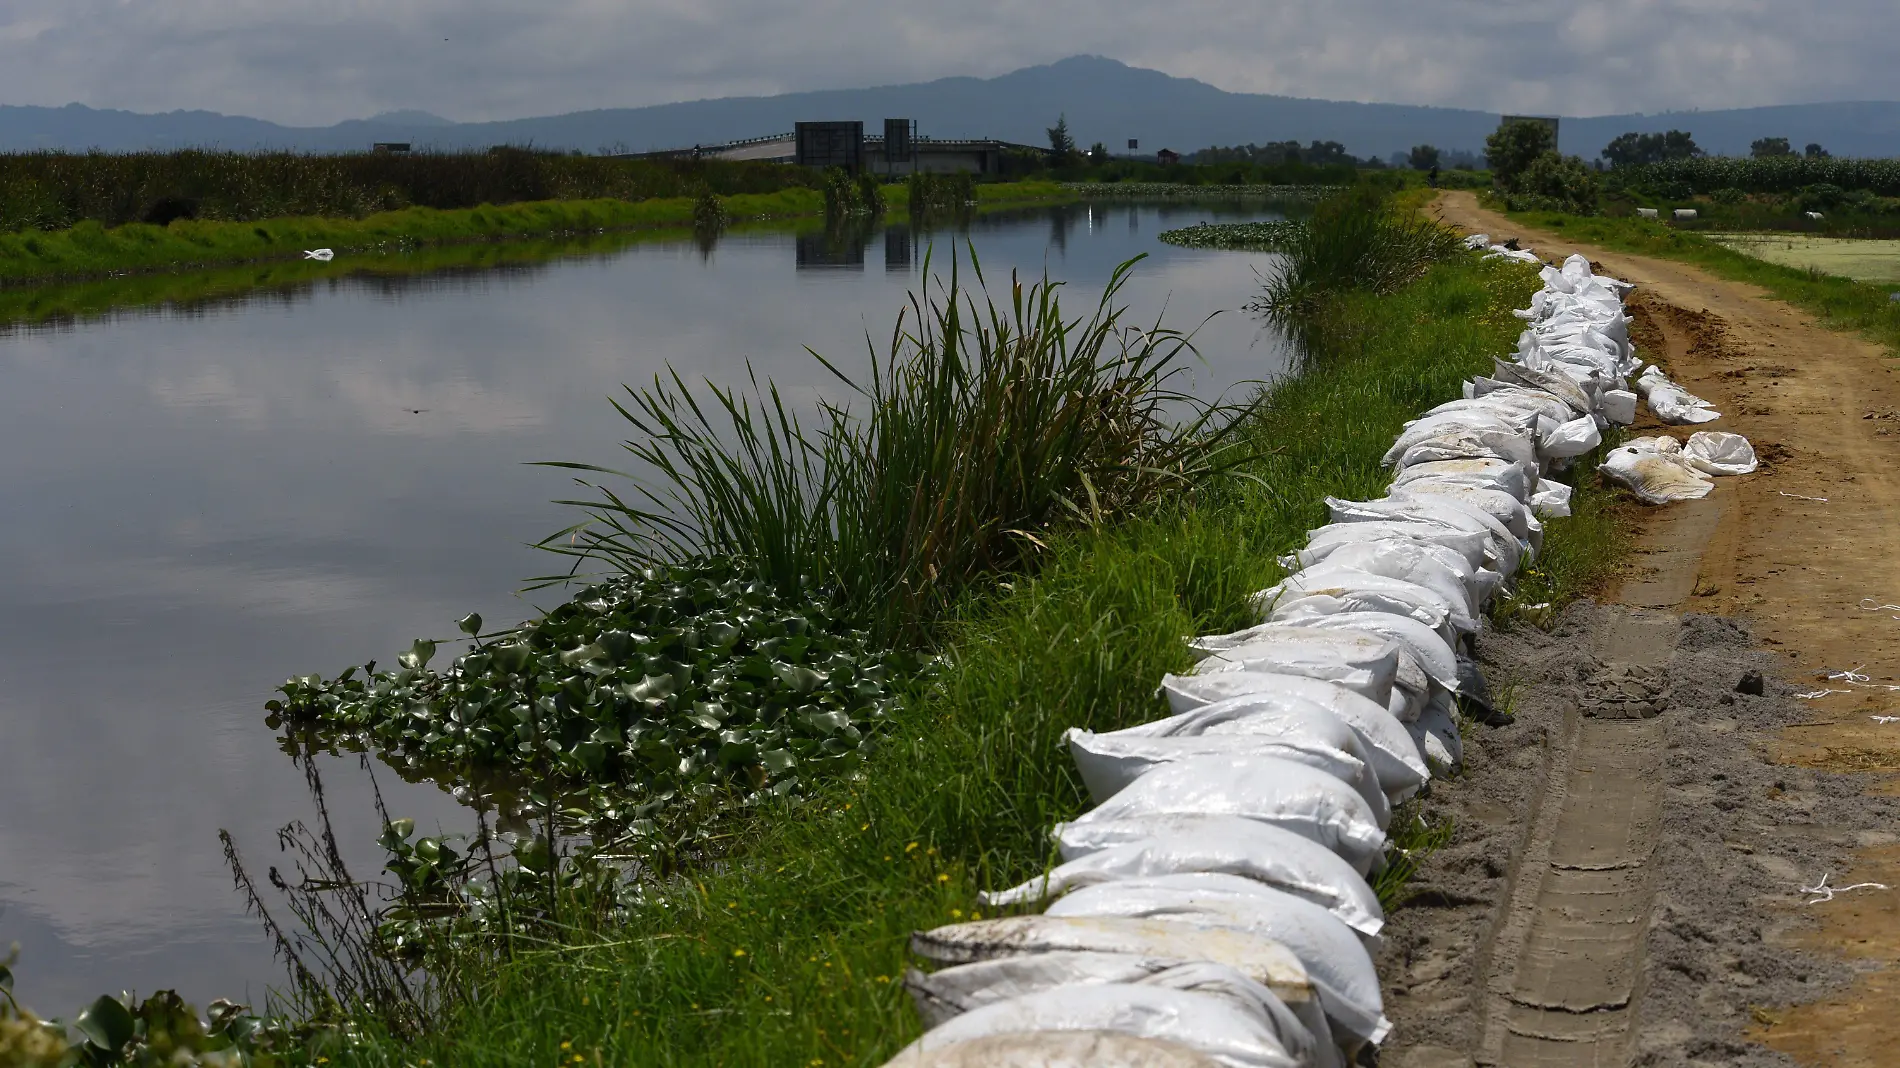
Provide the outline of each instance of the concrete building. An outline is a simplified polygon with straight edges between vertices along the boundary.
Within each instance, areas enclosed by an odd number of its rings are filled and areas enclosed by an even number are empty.
[[[915,172],[993,174],[1002,172],[1004,154],[1010,152],[1043,153],[1047,149],[990,139],[946,139],[918,138],[911,140],[909,157],[892,161],[885,158],[885,137],[873,135],[861,137],[858,159],[862,168],[876,175],[905,175]],[[798,134],[787,133],[720,144],[637,154],[649,158],[687,159],[691,158],[784,163],[790,164],[798,162]],[[847,152],[828,162],[845,163]]]

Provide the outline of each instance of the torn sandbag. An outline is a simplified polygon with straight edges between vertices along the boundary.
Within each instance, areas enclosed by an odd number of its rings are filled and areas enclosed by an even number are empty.
[[[1161,689],[1176,715],[1123,729],[1130,734],[1239,734],[1265,729],[1255,718],[1262,716],[1286,717],[1294,714],[1291,709],[1315,710],[1332,716],[1359,734],[1364,741],[1374,769],[1389,796],[1401,801],[1426,780],[1427,770],[1416,758],[1402,727],[1390,710],[1346,689],[1311,679],[1247,672],[1227,672],[1204,676],[1164,676]]]
[[[1204,823],[1185,829],[1168,828],[1156,835],[1076,856],[1043,875],[1008,890],[978,895],[983,904],[994,906],[1034,903],[1077,887],[1129,878],[1195,872],[1220,872],[1257,880],[1325,907],[1350,927],[1365,935],[1377,935],[1385,924],[1382,906],[1362,875],[1332,851],[1296,833],[1271,824],[1232,817],[1207,817]]]
[[[1700,431],[1692,434],[1681,450],[1681,458],[1690,466],[1708,475],[1736,475],[1752,473],[1757,469],[1757,459],[1751,445],[1743,435],[1733,433]]]
[[[1302,1011],[1294,1011],[1267,988],[1228,966],[1209,961],[1184,962],[1124,954],[1060,952],[1001,958],[958,965],[927,974],[911,968],[903,980],[927,1028],[934,1028],[957,1016],[1000,1002],[1061,987],[1113,984],[1138,985],[1210,995],[1233,1000],[1247,1012],[1264,1012],[1272,1021],[1276,1036],[1299,1064],[1344,1066],[1329,1025],[1315,1002],[1300,1003]]]
[[[1155,736],[1118,733],[1098,734],[1072,729],[1065,733],[1073,760],[1093,800],[1100,804],[1143,775],[1161,765],[1188,760],[1233,757],[1270,757],[1292,761],[1329,774],[1351,787],[1365,800],[1381,830],[1390,825],[1391,804],[1358,737],[1352,737],[1353,750],[1309,739],[1255,733]]]
[[[1538,448],[1540,455],[1547,459],[1568,459],[1583,455],[1596,449],[1602,442],[1601,434],[1593,416],[1583,416],[1560,424],[1539,435]]]
[[[988,1035],[924,1049],[912,1044],[887,1063],[887,1068],[1226,1068],[1226,1064],[1186,1045],[1109,1031],[1044,1031]]]
[[[1540,482],[1538,491],[1531,497],[1529,503],[1534,513],[1544,519],[1569,517],[1572,513],[1570,504],[1573,491],[1573,486],[1551,479]]]
[[[1652,413],[1662,422],[1672,425],[1699,424],[1721,418],[1707,401],[1689,393],[1671,380],[1653,364],[1637,380],[1637,390],[1646,400]]]
[[[1602,476],[1628,489],[1640,500],[1649,504],[1662,504],[1705,497],[1713,488],[1713,482],[1683,460],[1678,452],[1662,452],[1633,443],[1610,450],[1597,469]]]
[[[1321,615],[1347,611],[1382,611],[1406,616],[1435,627],[1448,623],[1456,630],[1469,633],[1478,626],[1466,599],[1460,592],[1456,601],[1427,586],[1334,564],[1331,560],[1286,576],[1280,583],[1251,595],[1249,602],[1265,621],[1291,621],[1307,615]]]
[[[1619,389],[1606,391],[1602,395],[1600,412],[1609,423],[1619,426],[1628,426],[1634,423],[1636,416],[1637,395],[1633,391]]]
[[[1200,926],[1235,927],[1265,936],[1286,946],[1300,959],[1334,1031],[1365,1042],[1380,1043],[1389,1032],[1378,978],[1369,950],[1359,935],[1321,906],[1253,880],[1219,873],[1189,873],[1100,883],[1077,890],[1049,905],[1050,916],[1115,916],[1156,919]]]
[[[1105,984],[1060,987],[991,1004],[955,1017],[923,1035],[889,1062],[893,1066],[928,1062],[921,1059],[963,1042],[1007,1034],[1077,1031],[1110,1031],[1164,1041],[1198,1050],[1228,1068],[1300,1068],[1301,1063],[1280,1041],[1266,1013],[1248,1013],[1230,1000],[1205,994],[1132,984]]]
[[[1481,458],[1430,462],[1413,465],[1396,472],[1392,487],[1401,487],[1410,482],[1422,479],[1445,479],[1489,487],[1508,493],[1520,500],[1528,500],[1537,488],[1540,478],[1536,465],[1516,463],[1492,458]]]
[[[1462,770],[1462,740],[1458,730],[1451,695],[1439,690],[1433,696],[1421,716],[1415,721],[1406,725],[1425,760],[1435,775],[1443,777],[1455,775]]]
[[[954,964],[1055,951],[1083,951],[1117,953],[1176,960],[1207,960],[1224,964],[1264,985],[1289,1005],[1312,998],[1311,982],[1293,951],[1266,937],[1238,932],[1212,932],[1148,920],[1029,915],[954,924],[912,934],[910,951],[926,960]]]
[[[1467,236],[1464,240],[1464,247],[1468,250],[1474,251],[1487,248],[1491,244],[1489,234],[1474,234]]]
[[[1350,787],[1327,774],[1302,765],[1270,757],[1190,760],[1159,766],[1099,806],[1070,822],[1079,824],[1150,814],[1185,812],[1240,816],[1285,827],[1335,851],[1357,870],[1382,862],[1385,839],[1365,801]]]

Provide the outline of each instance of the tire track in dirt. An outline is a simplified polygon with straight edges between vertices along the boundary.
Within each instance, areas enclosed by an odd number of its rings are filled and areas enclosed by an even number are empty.
[[[1863,611],[1860,604],[1900,603],[1900,439],[1900,386],[1893,363],[1876,344],[1822,328],[1813,317],[1746,284],[1714,278],[1695,267],[1595,248],[1524,227],[1480,207],[1469,193],[1447,193],[1433,207],[1445,222],[1501,239],[1511,235],[1546,253],[1582,252],[1608,272],[1640,285],[1632,304],[1651,330],[1637,345],[1662,361],[1673,377],[1725,413],[1713,427],[1744,433],[1766,463],[1755,477],[1724,481],[1708,501],[1650,513],[1636,572],[1619,593],[1626,602],[1657,605],[1680,600],[1687,609],[1746,618],[1758,638],[1782,654],[1783,673],[1798,689],[1847,689],[1810,702],[1811,717],[1760,741],[1775,760],[1794,767],[1841,772],[1900,772],[1900,723],[1879,723],[1872,716],[1900,714],[1900,663],[1900,611]],[[1863,892],[1804,907],[1789,887],[1787,937],[1795,945],[1849,958],[1859,975],[1845,992],[1789,1009],[1760,1006],[1749,1036],[1808,1065],[1890,1065],[1900,1055],[1900,890]],[[1851,869],[1834,873],[1834,884],[1873,880],[1900,889],[1900,836],[1864,831]],[[1815,670],[1859,668],[1871,685],[1827,687]],[[1900,796],[1900,779],[1888,774],[1874,792]],[[1821,872],[1789,872],[1810,883]]]

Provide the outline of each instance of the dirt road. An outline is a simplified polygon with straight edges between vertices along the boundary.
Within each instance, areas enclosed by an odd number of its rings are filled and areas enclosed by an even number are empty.
[[[1900,773],[1900,721],[1882,723],[1873,717],[1900,715],[1900,508],[1900,367],[1873,343],[1824,329],[1809,315],[1745,284],[1718,279],[1690,266],[1575,244],[1558,234],[1533,231],[1480,207],[1472,193],[1443,193],[1431,210],[1447,223],[1500,240],[1513,236],[1549,259],[1580,251],[1603,271],[1639,285],[1632,304],[1644,329],[1636,338],[1641,351],[1724,414],[1707,428],[1742,432],[1765,462],[1755,477],[1725,480],[1716,496],[1654,523],[1637,568],[1617,597],[1627,604],[1739,616],[1783,658],[1783,677],[1804,691],[1843,690],[1808,700],[1810,718],[1758,741],[1782,764],[1831,771]],[[1820,918],[1820,924],[1791,924],[1797,939],[1852,960],[1859,977],[1843,993],[1791,1009],[1765,1004],[1755,1011],[1751,1037],[1808,1065],[1852,1066],[1900,1064],[1900,834],[1864,832],[1851,870],[1832,872],[1834,886],[1871,880],[1896,889],[1848,894],[1808,907],[1790,885],[1786,908]],[[1900,796],[1900,775],[1870,777],[1873,791]],[[1861,677],[1829,681],[1815,673],[1852,669]],[[1789,872],[1810,884],[1821,872]]]

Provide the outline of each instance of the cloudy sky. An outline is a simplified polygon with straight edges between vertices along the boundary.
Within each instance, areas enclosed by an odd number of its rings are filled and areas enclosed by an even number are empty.
[[[1093,0],[434,0],[0,0],[0,104],[83,104],[145,111],[196,108],[316,125],[400,108],[421,108],[465,122],[712,97],[907,82],[952,75],[988,76],[1086,51],[1208,82],[1229,90],[1577,115],[1900,97],[1892,56],[1900,38],[1891,0],[1568,0],[1169,0],[1159,3]]]

